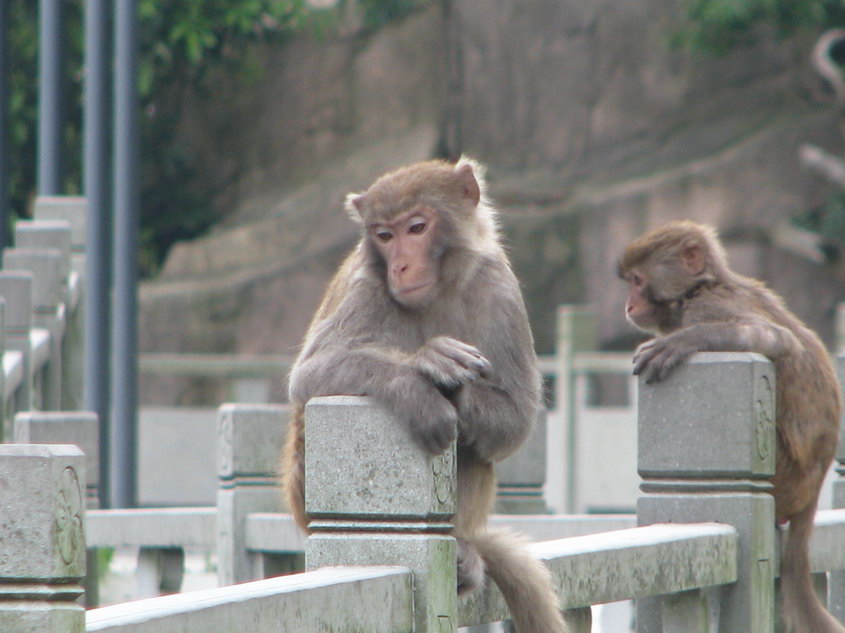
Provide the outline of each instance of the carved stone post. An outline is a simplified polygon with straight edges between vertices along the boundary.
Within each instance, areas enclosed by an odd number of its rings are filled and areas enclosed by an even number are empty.
[[[68,223],[70,230],[70,262],[71,272],[68,285],[68,305],[76,304],[76,308],[68,323],[63,341],[62,400],[62,410],[79,410],[84,407],[85,347],[85,301],[82,288],[84,284],[86,264],[86,243],[88,204],[85,197],[64,196],[50,197],[39,196],[35,203],[34,216],[37,221]]]
[[[91,412],[51,412],[29,411],[18,413],[15,417],[14,442],[21,444],[74,444],[84,452],[86,464],[86,491],[85,506],[89,509],[99,508],[99,431],[98,416]],[[90,549],[87,554],[85,589],[86,606],[93,607],[99,605],[98,564],[96,550]]]
[[[741,539],[737,582],[721,591],[719,629],[720,633],[771,633],[774,625],[774,577],[776,564],[774,503],[769,480],[774,472],[775,444],[775,377],[773,365],[761,356],[747,353],[700,353],[674,371],[665,381],[649,386],[640,381],[638,455],[643,494],[638,503],[638,520],[641,525],[662,522],[723,522],[735,526]],[[670,633],[663,599],[642,600],[638,606],[638,629],[640,633]],[[691,621],[700,603],[691,602],[689,617],[678,614],[678,599],[671,600],[671,622]]]
[[[3,514],[0,523],[0,631],[19,633],[85,633],[85,618],[83,607],[76,602],[83,591],[80,582],[85,573],[84,508],[85,457],[76,446],[0,444],[0,508]]]
[[[558,427],[548,436],[561,450],[560,466],[554,463],[550,464],[550,482],[559,481],[563,482],[562,500],[565,511],[574,514],[576,505],[575,482],[578,456],[575,451],[577,430],[575,416],[575,378],[573,370],[575,353],[595,349],[596,341],[596,320],[594,311],[588,307],[567,305],[558,307],[557,316],[555,399]],[[552,498],[550,502],[553,506],[557,506],[557,499]]]
[[[520,448],[512,455],[496,464],[496,473],[498,484],[496,503],[496,512],[507,514],[544,514],[548,512],[543,493],[543,487],[546,477],[546,449],[547,411],[543,408],[538,414],[537,421],[531,434]]]
[[[20,353],[21,368],[20,385],[8,401],[4,413],[6,437],[12,437],[14,412],[32,409],[32,384],[30,331],[32,326],[32,273],[27,271],[1,271],[0,276],[0,296],[5,302],[5,351],[12,351]]]
[[[396,565],[410,568],[414,572],[415,633],[451,633],[457,630],[456,595],[455,540],[450,534],[455,506],[455,447],[433,458],[414,443],[406,427],[366,397],[336,396],[313,399],[306,407],[305,441],[306,447],[306,510],[312,518],[306,549],[306,568],[310,570],[325,566],[348,565]]]
[[[246,549],[246,516],[251,513],[280,511],[281,497],[277,479],[280,452],[290,408],[279,405],[259,405],[227,404],[220,407],[218,415],[218,463],[219,487],[217,500],[218,514],[218,579],[221,586],[263,577],[260,558]]]
[[[32,272],[32,292],[33,326],[43,328],[50,332],[50,348],[49,362],[43,377],[43,384],[36,394],[38,408],[57,410],[61,408],[61,343],[64,332],[64,306],[62,302],[63,267],[66,257],[61,251],[54,249],[25,249],[15,248],[5,250],[3,254],[3,267],[7,270],[24,270]]]
[[[57,251],[61,254],[61,279],[60,300],[63,311],[62,319],[63,331],[61,338],[61,403],[59,409],[69,411],[83,408],[84,342],[83,324],[84,302],[81,295],[81,274],[74,269],[78,255],[74,253],[72,241],[73,227],[67,220],[39,220],[37,221],[18,221],[15,226],[15,246],[21,249],[49,249]]]

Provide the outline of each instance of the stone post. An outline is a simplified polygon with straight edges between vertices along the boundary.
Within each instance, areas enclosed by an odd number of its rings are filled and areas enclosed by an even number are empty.
[[[74,411],[84,408],[85,344],[85,312],[84,285],[86,261],[86,243],[88,204],[86,198],[69,196],[50,197],[40,196],[35,201],[34,217],[38,221],[67,223],[70,228],[70,263],[71,271],[69,279],[67,304],[76,306],[69,318],[63,342],[62,365],[62,410]]]
[[[5,402],[4,416],[6,432],[5,437],[11,437],[13,432],[13,418],[15,412],[32,409],[31,331],[32,323],[32,273],[27,271],[0,271],[0,296],[5,302],[5,351],[19,352],[21,356],[21,384],[11,396],[11,402]]]
[[[47,329],[50,334],[49,362],[45,370],[41,387],[40,400],[34,403],[38,408],[57,410],[61,408],[61,343],[64,333],[64,306],[61,301],[64,277],[62,267],[65,259],[63,254],[55,249],[23,249],[15,248],[5,250],[3,254],[3,269],[8,270],[23,270],[32,272],[32,326]]]
[[[0,522],[0,631],[12,633],[85,633],[85,610],[77,601],[83,592],[80,582],[85,573],[85,558],[83,484],[85,480],[85,458],[77,446],[0,444],[0,507],[3,513]]]
[[[678,368],[663,382],[647,386],[640,380],[638,455],[643,495],[638,502],[638,521],[640,525],[664,522],[692,523],[714,521],[732,524],[740,535],[740,552],[737,583],[721,589],[719,633],[771,633],[775,621],[774,582],[776,562],[774,503],[769,480],[774,472],[775,446],[775,377],[773,365],[760,355],[747,353],[699,353]],[[678,597],[641,600],[638,605],[638,633],[671,633],[670,622],[691,621],[693,611],[700,613],[702,601],[689,602],[690,617],[678,614]]]
[[[85,456],[86,485],[85,504],[87,509],[99,509],[99,431],[98,416],[91,412],[50,412],[28,411],[18,413],[14,419],[14,442],[21,444],[73,444],[80,448]],[[96,550],[90,549],[87,553],[86,562],[87,575],[84,582],[86,606],[91,607],[99,605],[98,564]]]
[[[547,514],[548,510],[543,495],[543,487],[546,476],[546,434],[547,410],[541,409],[538,413],[535,428],[522,446],[512,455],[496,464],[496,471],[498,486],[495,509],[497,513],[512,514]]]
[[[840,420],[840,432],[835,464],[835,468],[838,476],[833,483],[832,496],[832,508],[845,508],[845,420]],[[829,608],[832,614],[840,621],[845,621],[845,571],[835,571],[830,573],[829,580]],[[845,385],[845,352],[837,356],[837,369],[840,385]]]
[[[350,395],[312,399],[306,407],[305,433],[306,455],[306,510],[312,519],[306,547],[306,569],[311,570],[326,566],[349,565],[390,565],[410,568],[414,575],[415,633],[453,632],[457,630],[456,558],[451,519],[455,509],[455,447],[434,458],[414,443],[406,427],[369,399]]]
[[[18,221],[15,226],[15,245],[21,249],[52,249],[61,253],[61,287],[59,300],[64,309],[63,320],[63,335],[61,339],[61,403],[59,409],[69,411],[83,408],[84,374],[84,301],[82,297],[81,274],[74,269],[79,268],[72,238],[74,234],[72,224],[66,220],[40,220],[38,221]]]
[[[261,405],[227,404],[220,407],[218,415],[218,463],[219,487],[217,500],[218,514],[218,579],[221,586],[263,577],[262,561],[259,555],[248,552],[245,541],[246,518],[249,513],[278,512],[281,508],[281,495],[277,478],[281,448],[290,413],[289,407],[269,404]]]
[[[85,504],[87,509],[95,509],[99,507],[98,489],[99,485],[99,433],[98,418],[95,413],[82,411],[60,412],[24,411],[17,414],[14,421],[15,425],[14,442],[22,444],[74,444],[82,450],[85,456],[86,468],[86,485]]]
[[[577,458],[575,453],[577,428],[576,428],[574,395],[575,391],[575,377],[573,371],[573,362],[576,353],[595,349],[597,337],[596,316],[590,307],[565,305],[558,308],[557,315],[555,399],[556,417],[559,428],[549,435],[555,438],[554,446],[560,446],[560,468],[552,467],[549,474],[552,481],[558,480],[563,482],[563,502],[566,513],[575,513],[575,478]]]

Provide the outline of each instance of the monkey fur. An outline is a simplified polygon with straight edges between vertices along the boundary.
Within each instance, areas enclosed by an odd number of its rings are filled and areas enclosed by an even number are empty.
[[[470,592],[491,577],[503,593],[519,633],[554,633],[566,630],[546,567],[527,553],[517,537],[485,527],[495,494],[494,463],[513,453],[529,435],[540,403],[540,381],[529,324],[519,287],[498,237],[495,211],[486,198],[481,166],[466,158],[454,164],[434,160],[405,167],[379,177],[366,192],[347,196],[346,211],[361,226],[361,239],[333,278],[312,321],[288,382],[294,413],[282,460],[283,482],[289,506],[302,530],[309,530],[304,508],[303,407],[310,398],[322,395],[370,395],[407,426],[414,441],[434,455],[443,452],[457,435],[457,508],[454,533],[458,543],[458,593]]]
[[[808,543],[813,524],[820,488],[834,456],[838,438],[841,403],[839,387],[831,360],[818,336],[787,309],[780,297],[760,282],[732,272],[714,228],[689,221],[675,221],[659,227],[630,243],[619,262],[618,274],[629,286],[625,315],[632,324],[657,336],[639,346],[634,355],[634,373],[643,376],[647,382],[660,381],[676,366],[696,351],[747,351],[761,353],[775,364],[777,379],[776,412],[777,439],[776,472],[772,482],[778,523],[791,523],[780,563],[784,621],[789,631],[800,633],[845,633],[845,628],[827,612],[817,597],[811,583]]]

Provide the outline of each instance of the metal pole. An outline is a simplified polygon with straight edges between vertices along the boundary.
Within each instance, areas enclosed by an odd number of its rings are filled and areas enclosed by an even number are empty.
[[[87,0],[85,9],[85,82],[84,133],[84,189],[88,202],[86,246],[85,363],[85,408],[99,415],[100,495],[100,507],[109,507],[110,424],[109,393],[110,333],[111,229],[108,178],[109,174],[108,145],[110,125],[108,90],[108,5],[107,0]]]
[[[135,505],[136,494],[137,398],[137,326],[138,174],[137,118],[138,100],[136,83],[137,77],[137,55],[136,0],[117,0],[116,5],[115,36],[115,109],[114,176],[113,188],[115,217],[114,236],[114,280],[115,284],[112,345],[112,447],[111,498],[113,507],[130,507]]]
[[[62,190],[62,60],[63,54],[62,19],[62,8],[63,0],[40,0],[39,69],[39,117],[37,186],[40,195],[59,195]]]
[[[9,15],[8,4],[5,0],[0,0],[0,250],[8,245],[8,228],[10,211],[9,188],[9,162],[10,150],[8,128],[9,130],[9,101],[11,96],[10,92],[8,48]]]

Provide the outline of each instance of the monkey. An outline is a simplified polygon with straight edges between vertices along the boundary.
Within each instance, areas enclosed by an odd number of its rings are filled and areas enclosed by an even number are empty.
[[[501,590],[519,633],[552,633],[566,630],[547,568],[527,552],[517,536],[485,527],[496,494],[493,464],[514,452],[529,435],[540,404],[540,381],[532,335],[521,291],[500,239],[496,212],[488,199],[482,165],[464,157],[454,164],[435,160],[413,164],[382,175],[365,192],[348,194],[344,207],[360,229],[360,240],[333,277],[306,333],[301,349],[289,375],[289,397],[294,410],[282,458],[282,479],[288,505],[300,528],[307,532],[309,520],[304,510],[303,409],[308,399],[323,395],[368,395],[381,404],[409,430],[412,440],[434,456],[457,440],[457,507],[453,525],[457,544],[457,591],[461,596],[480,587],[489,575]]]
[[[839,386],[831,360],[819,337],[791,312],[779,296],[760,281],[737,274],[730,269],[725,252],[714,227],[684,220],[663,225],[630,242],[618,263],[618,274],[629,286],[624,315],[637,328],[657,335],[635,349],[633,372],[649,383],[662,380],[691,354],[700,351],[744,351],[761,353],[773,362],[776,370],[776,471],[772,481],[777,523],[790,525],[780,564],[784,622],[789,630],[801,633],[845,633],[845,628],[822,606],[811,585],[808,545],[822,482],[834,457],[838,436],[841,402]]]

